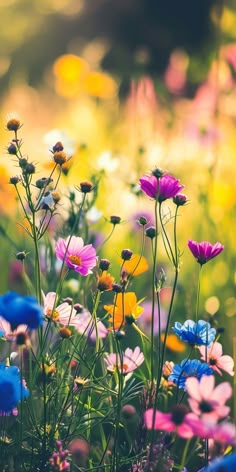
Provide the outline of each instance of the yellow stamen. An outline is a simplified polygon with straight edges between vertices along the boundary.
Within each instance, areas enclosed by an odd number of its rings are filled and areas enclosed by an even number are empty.
[[[70,255],[68,258],[71,263],[75,265],[80,266],[81,264],[81,258],[78,256],[74,255]]]
[[[46,312],[46,315],[49,319],[50,317],[53,321],[57,321],[59,318],[59,312],[55,310],[53,310],[49,308],[48,308]]]

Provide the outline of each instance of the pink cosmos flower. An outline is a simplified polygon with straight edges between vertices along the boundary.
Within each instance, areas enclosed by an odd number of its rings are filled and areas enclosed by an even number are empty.
[[[145,175],[139,180],[142,191],[148,196],[154,199],[157,199],[160,203],[166,200],[166,199],[175,197],[185,186],[181,185],[179,180],[169,174],[165,174],[158,178],[153,174],[151,175]]]
[[[72,306],[65,302],[57,306],[57,304],[55,305],[56,296],[56,292],[50,292],[46,295],[42,292],[44,311],[45,316],[46,316],[54,321],[59,323],[65,326],[69,325],[72,326],[76,326],[78,322],[77,312]]]
[[[144,414],[144,421],[148,430],[152,429],[153,425],[153,418],[154,420],[154,430],[158,430],[171,432],[175,432],[181,437],[187,439],[192,438],[194,434],[193,430],[194,422],[199,421],[197,417],[190,412],[186,406],[182,405],[176,405],[172,407],[172,408],[170,413],[164,413],[158,410],[154,412],[153,408],[147,410]]]
[[[110,372],[114,372],[116,368],[124,375],[125,375],[133,371],[143,363],[144,359],[144,356],[140,349],[138,345],[134,350],[127,348],[123,354],[122,358],[120,358],[119,354],[113,353],[105,355],[105,362],[107,366],[107,370]]]
[[[217,242],[213,245],[210,243],[206,241],[199,243],[195,241],[191,240],[188,241],[188,246],[193,255],[197,260],[197,262],[201,265],[205,264],[206,263],[210,260],[212,259],[222,252],[224,248],[224,246],[218,242]]]
[[[236,446],[236,427],[233,423],[227,422],[222,422],[222,423],[215,425],[212,429],[212,437],[214,441],[220,444],[227,445],[231,445]]]
[[[230,408],[227,406],[225,406],[225,402],[231,397],[232,393],[232,388],[228,382],[224,382],[220,384],[215,388],[215,380],[214,376],[207,376],[203,375],[199,381],[196,377],[189,377],[185,383],[187,392],[190,397],[188,400],[188,402],[193,413],[200,417],[204,420],[211,423],[215,423],[221,418],[223,418],[228,415]]]
[[[4,334],[1,335],[3,336],[9,341],[15,341],[16,337],[19,333],[25,332],[27,329],[27,325],[22,324],[12,331],[10,323],[2,317],[0,315],[0,332]]]
[[[223,355],[222,346],[219,342],[214,342],[207,348],[204,346],[199,346],[199,350],[201,354],[201,359],[208,363],[212,369],[216,371],[221,375],[222,375],[221,369],[222,370],[223,370],[233,377],[234,373],[234,361],[232,357],[228,355]]]
[[[56,248],[55,250],[57,258],[65,262],[68,268],[72,269],[84,276],[85,276],[93,272],[90,270],[95,267],[97,260],[96,251],[94,247],[90,244],[85,246],[82,238],[74,236],[66,238],[66,240],[59,238],[56,244]]]
[[[99,320],[97,320],[97,327],[95,327],[95,322],[90,312],[85,309],[83,309],[81,313],[78,314],[77,319],[77,323],[75,326],[75,328],[79,333],[88,337],[94,342],[96,339],[96,334],[97,332],[99,338],[103,338],[102,339],[106,337],[108,333],[108,331],[104,324]]]

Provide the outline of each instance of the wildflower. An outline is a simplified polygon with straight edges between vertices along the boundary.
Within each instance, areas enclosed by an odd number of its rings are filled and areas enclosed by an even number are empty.
[[[123,249],[121,253],[121,257],[123,261],[129,261],[131,258],[133,254],[133,252],[129,249]]]
[[[220,444],[225,445],[232,445],[236,446],[236,428],[235,424],[228,422],[225,421],[223,422],[212,426],[211,438],[212,437],[214,441]]]
[[[171,413],[164,413],[158,410],[155,411],[151,408],[145,411],[144,416],[145,425],[149,430],[153,428],[153,419],[154,421],[154,430],[159,430],[171,432],[175,432],[181,437],[187,439],[192,438],[194,434],[192,426],[189,422],[190,418],[193,422],[194,417],[192,413],[190,413],[187,407],[183,405],[174,405],[171,409]]]
[[[15,118],[12,118],[8,120],[7,125],[7,129],[10,131],[16,131],[21,127],[20,122],[19,120]]]
[[[55,151],[53,155],[54,162],[57,164],[61,166],[66,163],[67,159],[67,156],[65,152],[61,151]]]
[[[234,365],[234,361],[232,357],[228,355],[222,355],[223,351],[222,350],[222,345],[218,342],[213,342],[207,349],[204,347],[199,347],[199,350],[201,354],[201,359],[202,359],[210,365],[210,367],[221,375],[222,375],[221,370],[223,370],[233,377],[234,373],[233,371]]]
[[[117,368],[121,374],[125,375],[133,371],[143,363],[144,359],[144,356],[140,349],[137,345],[133,352],[133,350],[129,348],[126,349],[122,356],[116,353],[106,354],[104,359],[107,366],[107,370],[110,372],[114,372]]]
[[[107,271],[103,271],[102,274],[103,275],[98,276],[97,287],[100,292],[112,290],[113,284],[115,280],[115,278],[110,275]]]
[[[157,199],[161,203],[167,199],[175,197],[185,186],[181,185],[179,180],[172,176],[168,174],[164,174],[158,178],[154,175],[145,175],[139,180],[141,187],[142,191],[148,196],[154,199]]]
[[[85,193],[90,193],[94,188],[93,184],[91,183],[93,182],[88,181],[84,181],[80,183],[80,187],[79,188],[81,192],[87,194]]]
[[[139,304],[144,300],[137,301],[136,293],[132,292],[128,292],[124,293],[119,293],[114,297],[114,301],[115,305],[105,305],[104,308],[111,316],[108,320],[113,323],[113,329],[120,329],[127,321],[127,317],[129,317],[134,321],[143,313],[144,309]]]
[[[67,450],[63,450],[61,441],[57,440],[56,443],[56,447],[58,452],[53,453],[53,454],[49,460],[49,462],[53,470],[57,471],[61,471],[70,470],[70,464],[66,459],[69,453],[69,451]]]
[[[79,313],[79,315],[77,318],[77,323],[74,325],[77,332],[84,336],[87,336],[93,343],[96,339],[97,334],[99,336],[97,337],[102,338],[102,339],[106,337],[108,333],[107,329],[100,319],[96,319],[95,321],[90,313],[90,312],[82,307],[82,309]],[[96,327],[95,325],[96,322]]]
[[[173,202],[178,206],[182,206],[186,204],[187,200],[187,198],[185,194],[179,194],[181,193],[177,194],[173,199]]]
[[[142,305],[144,310],[142,315],[139,320],[139,325],[142,330],[146,333],[150,334],[151,332],[152,318],[152,302],[149,300],[145,300]],[[167,321],[167,313],[161,305],[160,310],[160,314],[158,310],[157,304],[155,304],[154,311],[154,334],[156,335],[159,331],[159,315],[160,317],[160,329],[161,331],[165,330]]]
[[[209,261],[215,257],[223,251],[224,247],[221,243],[217,242],[213,245],[210,243],[206,241],[199,243],[195,241],[191,240],[188,241],[188,246],[193,255],[197,260],[197,261],[201,266]]]
[[[16,155],[17,153],[17,148],[15,144],[11,142],[8,147],[7,150],[10,155]]]
[[[13,185],[17,185],[21,180],[22,179],[18,176],[12,176],[14,177],[10,177],[9,183]]]
[[[228,382],[224,382],[220,384],[215,388],[215,379],[213,375],[202,375],[200,379],[194,378],[194,377],[186,379],[185,386],[186,390],[190,397],[188,401],[192,411],[198,416],[200,416],[204,420],[209,421],[214,423],[218,421],[218,419],[223,418],[228,415],[230,408],[227,406],[225,406],[225,402],[231,397],[232,393],[232,388]]]
[[[198,320],[196,324],[193,320],[186,320],[183,325],[179,322],[175,322],[173,329],[174,332],[178,335],[180,339],[192,345],[210,345],[214,341],[216,334],[216,330],[211,328],[211,324],[203,320]]]
[[[111,215],[113,216],[110,216],[110,221],[114,226],[118,224],[120,224],[121,220],[121,217],[115,215]]]
[[[204,471],[205,472],[232,472],[236,467],[236,454],[232,454],[228,456],[224,456],[213,461]]]
[[[172,351],[177,352],[184,352],[186,348],[186,345],[182,342],[179,339],[175,334],[171,333],[172,334],[168,334],[166,338],[166,348]],[[161,341],[164,342],[165,337],[165,333],[161,333]]]
[[[50,292],[46,295],[42,292],[43,301],[44,307],[44,315],[49,319],[53,321],[61,324],[64,326],[76,326],[78,322],[77,312],[71,305],[65,302],[59,305],[55,304],[56,298],[56,292]]]
[[[208,375],[206,376],[212,375],[213,371],[208,365],[208,364],[195,359],[191,360],[185,359],[179,364],[175,364],[172,372],[168,379],[168,380],[172,381],[180,388],[185,389],[185,385],[187,377],[197,377],[198,380],[204,375]]]
[[[2,317],[0,315],[0,328],[1,336],[4,336],[6,340],[11,341],[15,341],[16,337],[19,333],[25,332],[27,330],[27,326],[22,324],[23,325],[18,325],[18,327],[16,329],[12,330],[11,328],[11,324]]]
[[[99,267],[101,270],[102,271],[107,271],[110,265],[110,261],[106,259],[101,259],[99,263]]]
[[[0,296],[0,315],[6,320],[10,323],[12,330],[23,324],[27,325],[29,329],[37,329],[43,323],[42,308],[37,302],[37,299],[34,297],[21,295],[14,292],[8,292],[5,294]]]
[[[156,237],[157,231],[156,233],[156,228],[153,226],[151,226],[147,228],[145,232],[145,234],[148,238],[153,239]]]
[[[94,247],[90,244],[85,246],[82,238],[74,236],[66,238],[66,240],[59,238],[56,245],[56,255],[58,259],[65,262],[68,268],[72,269],[84,276],[85,276],[93,272],[91,270],[96,264],[97,260],[96,251]]]
[[[124,270],[128,275],[137,276],[147,271],[148,269],[148,265],[147,261],[145,257],[138,254],[133,254],[129,260],[125,259],[125,261],[123,260],[122,266],[122,270]]]
[[[36,187],[40,189],[42,189],[48,186],[53,180],[52,178],[43,177],[43,178],[38,179],[35,183]]]
[[[20,371],[16,366],[12,366],[8,367],[1,363],[0,364],[0,412],[7,413],[13,410],[17,404],[17,403],[21,401],[29,396],[29,392],[23,384],[20,378]]]

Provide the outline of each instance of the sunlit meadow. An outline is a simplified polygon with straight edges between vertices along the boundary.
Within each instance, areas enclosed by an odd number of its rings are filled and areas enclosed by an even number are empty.
[[[38,471],[161,472],[201,472],[233,471],[236,465],[236,448],[234,359],[236,355],[235,317],[236,313],[235,281],[235,193],[236,45],[231,34],[236,21],[235,12],[226,7],[212,11],[212,22],[219,33],[208,69],[195,84],[194,93],[187,93],[195,65],[193,58],[182,50],[173,50],[164,74],[156,80],[146,73],[130,81],[126,96],[119,93],[122,79],[103,70],[100,64],[107,46],[100,42],[87,45],[79,55],[72,48],[56,58],[46,69],[40,86],[29,85],[25,76],[17,75],[1,98],[0,227],[0,470],[4,472]],[[52,14],[57,5],[45,1],[43,15]],[[0,72],[3,76],[9,66],[6,58],[0,60]],[[66,5],[74,2],[59,2],[62,15]]]

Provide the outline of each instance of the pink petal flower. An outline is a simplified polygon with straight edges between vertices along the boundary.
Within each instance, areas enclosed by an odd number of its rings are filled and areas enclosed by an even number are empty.
[[[85,276],[93,272],[90,270],[95,267],[97,261],[96,250],[91,244],[84,246],[84,242],[82,238],[74,236],[71,236],[64,240],[61,238],[58,239],[55,250],[57,258],[65,262],[68,268],[72,269],[84,276]]]
[[[213,245],[209,242],[205,241],[199,243],[195,241],[191,240],[188,241],[188,246],[190,250],[200,265],[202,265],[206,263],[210,260],[212,259],[222,252],[224,248],[224,246],[218,242]]]

